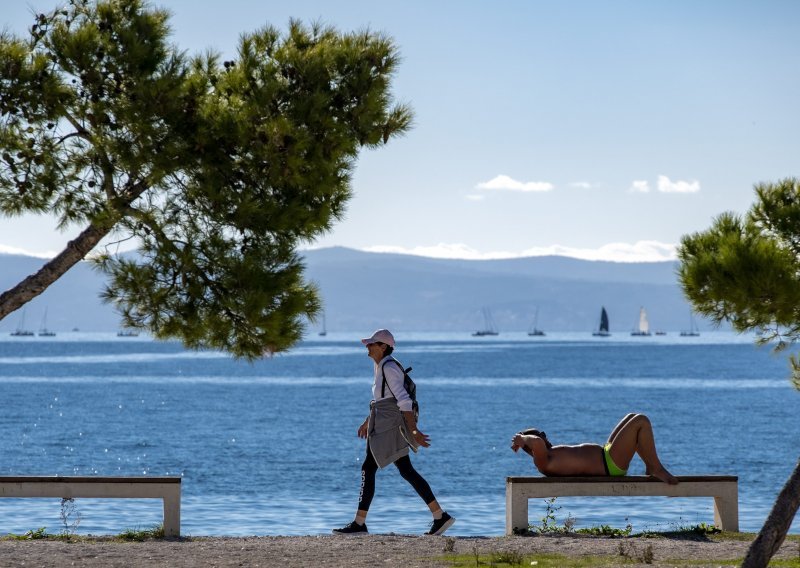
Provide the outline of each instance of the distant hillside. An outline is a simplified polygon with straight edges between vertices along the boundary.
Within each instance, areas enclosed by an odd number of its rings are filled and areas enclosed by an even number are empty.
[[[481,308],[488,307],[500,331],[525,330],[530,326],[538,305],[540,329],[556,331],[588,331],[596,327],[601,306],[605,306],[610,315],[612,331],[625,332],[635,325],[640,305],[647,308],[652,328],[674,331],[687,328],[690,310],[677,285],[674,262],[622,263],[587,261],[557,256],[475,261],[439,259],[393,254],[370,253],[335,247],[304,252],[308,277],[319,285],[325,306],[327,325],[330,331],[368,330],[381,326],[420,331],[471,331],[483,326]],[[44,309],[48,307],[48,327],[57,330],[73,329],[107,331],[117,329],[119,319],[112,307],[101,303],[97,297],[105,279],[86,263],[80,263],[26,308],[26,326],[34,330],[38,328]],[[5,290],[42,266],[43,259],[0,254],[0,289]],[[0,323],[0,332],[14,330],[21,316],[17,312]]]
[[[368,253],[342,248],[329,248],[306,252],[308,276],[319,284],[325,302],[327,326],[330,331],[370,329],[383,325],[401,329],[423,331],[471,331],[483,326],[482,307],[489,307],[499,330],[527,330],[539,306],[539,327],[546,330],[587,331],[597,327],[601,305],[610,313],[612,331],[629,331],[638,320],[639,306],[646,306],[653,329],[678,330],[688,328],[690,308],[677,286],[675,262],[623,263],[587,261],[557,256],[475,261],[425,258],[404,255]]]

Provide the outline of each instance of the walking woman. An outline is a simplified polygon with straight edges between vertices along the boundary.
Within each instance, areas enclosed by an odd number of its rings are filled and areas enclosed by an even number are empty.
[[[374,362],[374,378],[369,415],[359,427],[357,433],[359,437],[367,440],[366,456],[362,465],[360,494],[355,519],[346,526],[332,530],[337,534],[368,534],[366,519],[375,490],[376,471],[394,463],[401,475],[415,490],[431,510],[433,518],[428,535],[441,535],[455,522],[454,518],[442,510],[426,480],[414,469],[409,457],[409,448],[416,452],[419,446],[429,447],[431,439],[417,428],[416,420],[412,407],[412,401],[404,386],[404,371],[399,362],[391,356],[395,346],[395,339],[387,329],[379,329],[371,337],[361,340],[367,349],[368,355]]]

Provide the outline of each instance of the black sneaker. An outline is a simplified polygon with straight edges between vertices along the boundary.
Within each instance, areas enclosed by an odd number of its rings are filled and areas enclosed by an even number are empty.
[[[359,524],[353,521],[351,523],[341,528],[334,529],[331,531],[335,534],[350,534],[354,535],[361,534],[368,534],[368,530],[366,524]]]
[[[430,535],[440,535],[444,533],[455,522],[455,518],[451,517],[447,512],[443,512],[442,516],[440,519],[432,521],[430,530],[425,534]]]

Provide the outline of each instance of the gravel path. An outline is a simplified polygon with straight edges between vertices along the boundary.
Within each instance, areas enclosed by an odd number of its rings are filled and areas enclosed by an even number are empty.
[[[276,537],[197,537],[172,541],[121,542],[107,538],[91,538],[70,542],[55,540],[18,541],[0,540],[0,565],[5,566],[48,567],[83,566],[124,567],[273,567],[345,566],[350,567],[400,566],[404,568],[450,566],[441,559],[451,550],[456,554],[473,555],[476,550],[480,553],[560,554],[570,556],[605,555],[619,561],[619,566],[681,566],[679,559],[693,561],[692,566],[736,566],[730,560],[742,559],[750,541],[692,538],[612,538],[571,535],[523,537],[431,537],[388,534],[358,537],[332,536]],[[800,541],[795,538],[784,543],[778,557],[800,560]],[[652,564],[645,564],[648,546],[652,554]]]

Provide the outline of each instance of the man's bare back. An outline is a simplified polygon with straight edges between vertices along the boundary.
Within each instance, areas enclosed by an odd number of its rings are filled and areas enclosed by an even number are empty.
[[[601,476],[606,474],[603,462],[603,452],[602,447],[596,444],[585,443],[578,445],[562,445],[554,446],[547,451],[545,470],[537,467],[544,474],[550,476]]]

